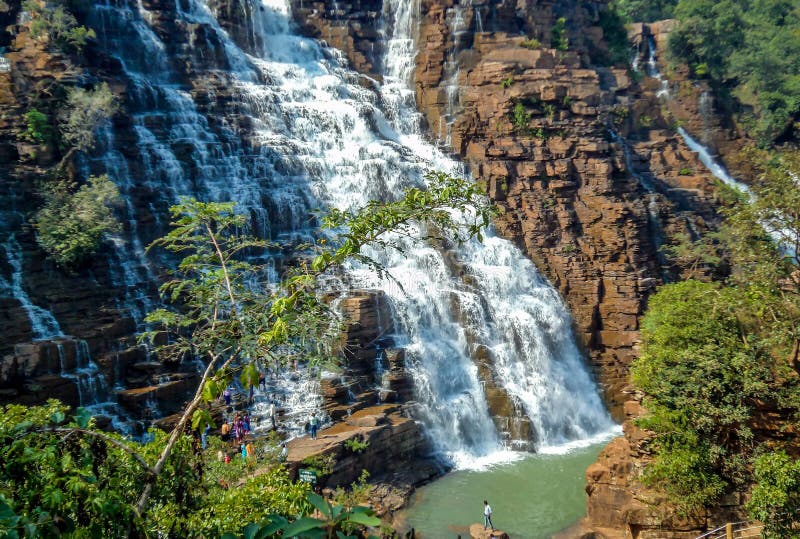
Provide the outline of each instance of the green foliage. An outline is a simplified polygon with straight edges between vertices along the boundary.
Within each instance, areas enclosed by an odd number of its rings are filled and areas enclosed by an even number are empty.
[[[693,68],[694,75],[697,77],[704,77],[709,74],[708,73],[708,64],[704,63],[696,64]]]
[[[800,111],[800,34],[796,31],[800,23],[800,15],[796,3],[784,0],[763,0],[756,2],[741,2],[737,0],[680,0],[675,12],[680,21],[679,27],[670,34],[669,49],[671,57],[692,67],[696,76],[709,77],[721,96],[733,95],[740,103],[740,107],[730,106],[732,112],[738,112],[741,124],[766,147],[793,128],[793,124]]]
[[[26,128],[21,137],[25,140],[39,144],[47,144],[52,141],[53,134],[53,130],[48,116],[33,107],[24,116]]]
[[[153,492],[150,510],[144,516],[137,516],[134,509],[142,484],[168,441],[167,434],[151,430],[154,440],[145,444],[128,441],[116,434],[99,431],[85,408],[69,418],[67,406],[51,400],[46,406],[33,407],[10,405],[0,410],[0,533],[4,537],[220,537],[227,533],[248,536],[248,530],[260,530],[260,537],[296,536],[301,537],[338,537],[336,530],[360,535],[365,528],[380,524],[367,508],[353,506],[363,502],[369,490],[365,473],[349,492],[339,491],[341,499],[351,504],[348,508],[326,502],[309,491],[309,484],[291,481],[287,470],[279,465],[263,468],[253,477],[235,461],[226,464],[216,460],[216,450],[226,447],[221,443],[204,453],[199,453],[191,436],[180,435],[164,468],[163,475]],[[306,518],[314,508],[320,511],[321,519]],[[247,525],[254,521],[271,524]]]
[[[612,117],[612,121],[614,125],[618,128],[622,126],[628,117],[630,113],[628,107],[621,105],[616,105],[611,109]]]
[[[550,103],[546,103],[542,105],[542,109],[546,116],[550,119],[554,119],[556,112],[556,108],[554,104]]]
[[[242,539],[274,537],[278,534],[282,537],[295,537],[303,539],[356,539],[364,536],[363,531],[365,527],[375,527],[380,525],[380,520],[373,515],[370,509],[363,507],[356,507],[348,509],[336,504],[332,504],[315,493],[309,493],[307,497],[308,502],[316,509],[320,518],[300,518],[292,522],[280,517],[271,517],[259,524],[249,525],[244,531],[243,535],[225,534],[222,539]],[[371,535],[367,539],[378,539]]]
[[[566,30],[566,19],[563,17],[559,17],[551,29],[551,47],[560,51],[566,51],[569,46],[569,41]]]
[[[607,65],[627,65],[629,58],[630,44],[628,40],[628,35],[625,26],[626,19],[612,3],[607,9],[600,12],[599,17],[599,26],[602,27],[604,39],[608,47],[608,53],[598,60]]]
[[[107,84],[103,83],[90,90],[79,88],[73,88],[68,91],[66,104],[59,116],[59,127],[64,144],[69,148],[78,151],[85,151],[91,149],[94,145],[95,132],[107,122],[116,112],[118,108],[115,96],[111,92]]]
[[[536,38],[532,37],[527,39],[526,39],[521,42],[521,46],[533,50],[539,49],[543,46]]]
[[[800,462],[790,457],[783,451],[765,453],[754,460],[754,476],[756,483],[747,507],[752,518],[765,524],[763,536],[769,539],[789,539],[797,537],[799,518],[797,511],[800,506]]]
[[[633,22],[651,22],[671,18],[678,0],[615,0],[614,5],[621,15]]]
[[[360,437],[354,437],[345,441],[344,444],[345,448],[354,453],[361,453],[365,451],[369,446],[369,441],[365,440]]]
[[[641,128],[648,128],[652,126],[653,124],[653,120],[650,116],[646,114],[642,114],[638,119],[638,123]]]
[[[334,456],[329,454],[327,455],[318,455],[305,458],[302,462],[303,467],[311,470],[319,477],[323,477],[329,475],[333,469],[334,461]]]
[[[651,483],[658,485],[686,509],[709,503],[719,495],[727,484],[738,479],[736,455],[750,453],[753,435],[747,420],[752,417],[755,401],[773,388],[772,359],[759,343],[745,333],[738,316],[738,291],[692,280],[662,287],[650,300],[642,328],[644,345],[641,356],[632,367],[632,381],[648,395],[645,404],[652,415],[641,423],[658,434],[654,445],[659,453],[647,476]]]
[[[678,173],[680,175],[691,175],[693,170],[687,167],[683,167],[685,168],[681,168]]]
[[[764,408],[775,407],[791,420],[800,410],[800,387],[791,363],[800,341],[800,283],[794,277],[799,262],[793,250],[779,249],[774,240],[793,249],[800,239],[800,187],[792,176],[800,170],[800,158],[795,152],[771,157],[754,151],[750,156],[762,171],[750,200],[736,192],[719,188],[726,220],[719,232],[694,241],[686,236],[667,250],[694,270],[701,265],[730,267],[728,283],[708,283],[691,280],[664,286],[651,298],[642,324],[643,352],[632,368],[632,381],[645,393],[644,404],[650,413],[640,424],[656,433],[652,445],[656,457],[645,473],[645,480],[669,494],[673,501],[686,512],[712,502],[731,486],[739,487],[753,481],[751,461],[761,449],[753,430]],[[764,481],[773,481],[767,473]]]
[[[91,176],[87,182],[76,189],[64,181],[55,181],[47,184],[43,193],[44,205],[36,214],[33,221],[37,232],[37,240],[42,248],[52,257],[59,266],[69,269],[75,268],[96,252],[105,237],[119,229],[119,223],[113,214],[112,207],[119,202],[119,193],[116,186],[104,175],[99,177]]]
[[[316,281],[350,261],[356,261],[384,275],[383,267],[363,252],[362,247],[395,249],[397,235],[412,236],[418,234],[417,224],[425,223],[440,236],[454,242],[462,242],[474,237],[481,239],[481,230],[488,225],[494,210],[483,197],[480,187],[464,179],[430,171],[426,176],[428,189],[410,188],[399,200],[383,203],[374,201],[357,210],[333,210],[321,220],[322,228],[330,231],[328,238],[313,245],[300,246],[299,251],[316,253],[309,264],[304,257],[284,275],[283,280],[270,288],[251,285],[264,279],[263,269],[251,263],[252,257],[271,247],[269,243],[243,234],[249,218],[236,212],[234,203],[206,203],[187,198],[171,209],[174,219],[172,231],[150,245],[184,256],[171,277],[160,289],[163,299],[176,307],[158,309],[145,318],[154,327],[141,337],[156,344],[158,353],[164,357],[180,358],[187,354],[209,361],[198,396],[186,413],[195,415],[194,428],[203,428],[210,416],[194,409],[202,400],[209,402],[217,398],[236,373],[245,388],[258,382],[257,362],[285,363],[299,358],[315,363],[334,362],[340,334],[338,318],[329,307]]]
[[[505,89],[509,88],[514,84],[514,80],[512,76],[502,80],[501,82],[501,86]]]
[[[137,493],[153,448],[163,442],[163,434],[148,446],[134,445],[141,451],[137,458],[129,449],[128,443],[117,435],[98,431],[83,408],[72,418],[67,416],[68,407],[51,400],[46,406],[36,407],[10,405],[0,410],[0,457],[4,465],[0,468],[0,530],[5,536],[54,537],[63,534],[79,537],[126,536],[129,525],[136,527],[131,503]],[[162,486],[170,492],[160,489],[153,494],[158,503],[171,498],[175,504],[176,493],[193,481],[191,442],[187,437],[178,447],[175,455],[180,457],[169,462],[167,466],[171,479]]]
[[[285,517],[293,515],[307,515],[312,508],[307,499],[311,485],[301,482],[292,482],[285,468],[279,466],[230,488],[208,485],[208,493],[202,501],[202,505],[184,520],[176,523],[186,530],[186,536],[221,537],[225,532],[243,533],[248,523],[272,519],[277,515]],[[177,507],[165,507],[164,510],[154,507],[154,518],[164,530],[169,530],[170,519],[165,516],[177,511]],[[173,534],[177,531],[173,526]]]
[[[338,487],[333,493],[332,498],[334,502],[346,508],[351,508],[360,505],[366,504],[369,500],[371,489],[371,485],[367,482],[370,476],[368,470],[362,470],[358,480],[350,485],[349,489]]]
[[[66,52],[73,51],[80,52],[88,42],[96,37],[95,31],[79,25],[74,15],[68,11],[66,6],[57,2],[52,3],[39,0],[26,0],[22,7],[31,14],[30,33],[32,38],[47,38],[52,43]]]
[[[512,112],[511,121],[513,127],[516,132],[524,132],[528,130],[531,119],[531,114],[528,112],[523,104],[518,102],[516,103]]]

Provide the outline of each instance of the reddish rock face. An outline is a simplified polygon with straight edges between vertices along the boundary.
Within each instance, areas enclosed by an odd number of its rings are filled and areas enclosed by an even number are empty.
[[[637,353],[639,322],[649,293],[664,279],[680,275],[684,269],[667,264],[658,249],[678,234],[697,235],[715,224],[711,179],[670,126],[671,116],[664,114],[651,82],[633,83],[626,68],[593,67],[592,59],[602,57],[605,46],[596,15],[606,1],[557,3],[529,0],[523,6],[506,2],[471,2],[422,0],[419,9],[415,79],[417,102],[427,121],[430,136],[462,158],[502,211],[495,224],[500,234],[518,244],[562,293],[572,309],[577,334],[586,349],[612,411],[620,418],[628,383],[628,367]],[[295,19],[316,37],[336,36],[345,28],[359,28],[350,38],[336,41],[354,67],[372,75],[377,61],[365,61],[364,51],[380,51],[383,42],[372,40],[380,7],[345,1],[335,5],[294,3]],[[560,16],[567,18],[568,51],[550,49],[553,27]],[[492,362],[478,359],[484,381],[491,382]],[[489,399],[500,412],[506,404],[499,394]],[[527,38],[535,38],[541,45],[535,48]]]
[[[709,176],[701,174],[695,159],[674,133],[664,131],[658,103],[651,94],[638,96],[625,69],[584,67],[587,53],[525,48],[522,37],[501,32],[474,34],[470,47],[457,53],[459,93],[455,103],[445,95],[444,51],[449,50],[449,6],[426,1],[420,28],[416,78],[417,100],[434,135],[464,158],[477,179],[486,185],[487,192],[503,211],[495,223],[499,232],[519,245],[562,292],[572,309],[579,337],[589,353],[608,402],[618,417],[627,386],[628,367],[636,354],[639,324],[647,296],[672,268],[664,267],[656,250],[670,237],[690,226],[704,228],[714,219]],[[641,115],[651,115],[646,129],[630,129],[629,106],[633,99]],[[549,6],[534,6],[527,19],[554,20]],[[626,159],[624,145],[610,133],[613,129],[632,140],[626,142],[632,159]],[[693,175],[681,176],[675,171],[690,162]],[[616,110],[624,110],[625,121],[614,123]],[[649,177],[649,186],[631,173]],[[589,14],[582,19],[592,26]]]

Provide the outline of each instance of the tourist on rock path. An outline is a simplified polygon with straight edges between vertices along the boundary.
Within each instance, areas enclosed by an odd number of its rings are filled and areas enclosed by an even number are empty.
[[[312,413],[309,421],[309,425],[310,435],[312,439],[317,439],[317,432],[319,424],[319,420],[316,416],[316,413]]]
[[[492,513],[492,509],[487,500],[484,500],[484,529],[487,529],[487,526],[491,526],[491,530],[494,531],[494,526],[491,519]]]

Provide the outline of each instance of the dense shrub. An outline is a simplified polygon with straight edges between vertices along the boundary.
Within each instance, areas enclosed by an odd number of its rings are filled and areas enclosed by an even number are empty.
[[[800,21],[800,14],[796,3],[783,0],[765,0],[757,2],[743,2],[736,0],[681,0],[674,11],[681,24],[670,35],[669,50],[672,60],[688,64],[697,76],[707,76],[722,96],[729,94],[739,103],[739,122],[766,147],[781,137],[796,136],[794,123],[800,112],[800,36],[797,31]]]
[[[59,128],[63,142],[67,147],[76,151],[85,151],[91,149],[94,145],[96,131],[116,113],[118,105],[115,97],[111,92],[107,84],[103,83],[93,89],[73,88],[68,91],[66,103],[59,117]]]
[[[754,476],[756,481],[756,486],[753,490],[751,499],[748,503],[748,508],[752,516],[759,521],[764,523],[765,536],[775,538],[793,538],[797,536],[797,527],[800,517],[800,461],[792,458],[782,451],[764,453],[755,460]]]
[[[65,51],[76,51],[80,52],[87,43],[97,36],[93,30],[80,25],[73,14],[63,5],[56,3],[37,0],[26,0],[23,4],[23,8],[31,14],[30,33],[33,38],[47,37],[54,45]]]
[[[563,17],[559,17],[551,29],[551,47],[561,51],[566,51],[569,46],[569,41],[566,30],[566,19]]]
[[[80,264],[97,251],[106,235],[118,230],[119,224],[112,211],[112,206],[118,202],[119,193],[115,185],[105,176],[90,177],[87,183],[73,191],[65,182],[59,181],[49,184],[43,194],[45,204],[36,214],[34,219],[39,245],[63,268],[73,268]]]
[[[39,144],[47,144],[52,140],[53,134],[53,130],[47,115],[32,107],[24,116],[26,128],[21,137],[25,140]]]
[[[753,151],[749,155],[761,170],[751,198],[721,189],[725,222],[716,234],[669,249],[670,255],[689,263],[695,269],[716,264],[727,268],[727,282],[717,283],[692,280],[662,286],[651,298],[642,325],[642,356],[632,365],[632,380],[644,393],[644,404],[650,413],[639,422],[653,433],[654,462],[645,470],[645,481],[667,493],[685,512],[713,502],[730,487],[744,488],[755,481],[757,494],[782,489],[777,499],[793,500],[792,482],[774,480],[778,472],[786,476],[776,461],[754,460],[766,447],[762,432],[764,411],[772,413],[775,429],[792,424],[800,410],[800,393],[797,373],[793,366],[800,341],[800,281],[796,280],[799,263],[794,246],[800,245],[800,220],[796,217],[800,202],[800,186],[795,180],[800,169],[800,156],[793,152],[776,157]],[[752,508],[756,518],[771,510],[765,493]],[[798,443],[790,432],[777,443]]]
[[[670,18],[672,17],[675,6],[679,0],[616,0],[614,3],[622,15],[633,22],[650,22]]]
[[[609,8],[601,12],[599,16],[599,24],[603,31],[604,38],[608,48],[608,52],[601,58],[596,59],[607,65],[627,64],[629,60],[630,45],[625,24],[625,18],[612,4]]]

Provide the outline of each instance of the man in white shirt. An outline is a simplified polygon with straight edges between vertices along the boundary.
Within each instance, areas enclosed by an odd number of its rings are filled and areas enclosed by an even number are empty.
[[[484,500],[484,530],[487,526],[491,526],[492,531],[494,531],[494,526],[491,519],[492,511],[491,506],[489,505],[487,500]]]

